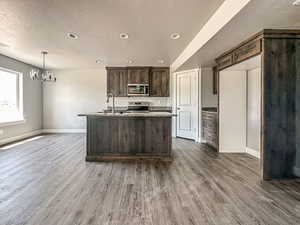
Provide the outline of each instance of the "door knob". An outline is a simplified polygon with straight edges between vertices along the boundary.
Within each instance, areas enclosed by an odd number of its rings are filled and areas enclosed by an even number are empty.
[[[178,106],[177,110],[181,110],[180,109]]]

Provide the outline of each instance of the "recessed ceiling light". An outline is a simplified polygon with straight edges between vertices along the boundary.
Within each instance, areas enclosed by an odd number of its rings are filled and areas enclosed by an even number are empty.
[[[128,39],[129,37],[129,35],[125,33],[121,33],[120,35],[120,39]]]
[[[67,33],[68,38],[73,39],[78,39],[78,35],[75,33],[69,32],[71,33]]]
[[[158,60],[158,63],[163,64],[164,64],[164,60]]]
[[[295,0],[297,1],[293,2],[293,5],[296,6],[300,6],[300,0]]]
[[[98,64],[102,63],[102,60],[98,59],[96,61],[97,65]]]
[[[170,38],[174,40],[175,40],[180,38],[180,34],[176,33],[174,33],[170,35]]]
[[[127,60],[128,64],[132,64],[133,62],[133,60],[128,60],[128,62]]]

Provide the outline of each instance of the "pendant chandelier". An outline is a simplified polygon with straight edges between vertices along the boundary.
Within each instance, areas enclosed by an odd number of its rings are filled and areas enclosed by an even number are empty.
[[[38,69],[32,69],[30,72],[30,78],[33,80],[39,80],[43,82],[56,82],[56,78],[51,71],[47,71],[45,65],[45,58],[48,53],[47,51],[42,51],[41,53],[43,57],[43,68],[42,72]]]

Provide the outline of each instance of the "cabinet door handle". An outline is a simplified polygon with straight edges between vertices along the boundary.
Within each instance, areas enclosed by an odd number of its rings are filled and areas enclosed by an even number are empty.
[[[181,110],[180,109],[178,106],[177,110]]]

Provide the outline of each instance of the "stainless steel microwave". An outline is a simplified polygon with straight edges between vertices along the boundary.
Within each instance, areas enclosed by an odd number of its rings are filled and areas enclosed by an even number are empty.
[[[127,88],[128,94],[128,96],[149,96],[149,85],[147,84],[128,84],[128,90]]]

